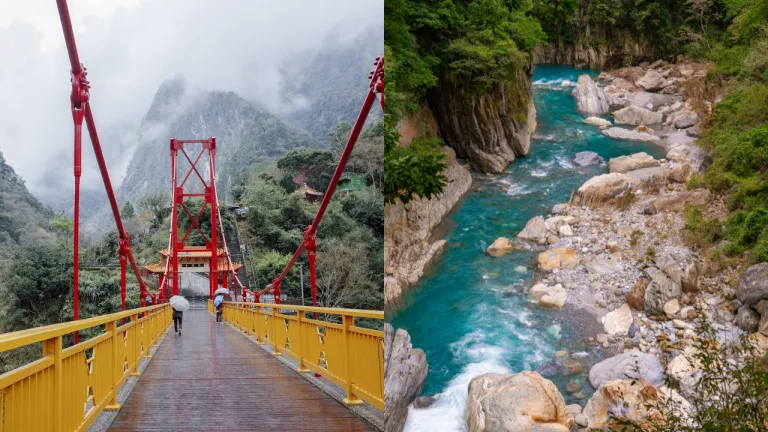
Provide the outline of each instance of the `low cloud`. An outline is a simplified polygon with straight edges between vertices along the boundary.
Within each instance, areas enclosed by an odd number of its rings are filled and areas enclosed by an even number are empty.
[[[138,139],[135,129],[148,108],[160,83],[179,74],[183,75],[191,89],[231,90],[276,112],[283,112],[288,108],[280,96],[284,66],[317,51],[322,44],[348,42],[370,27],[382,28],[383,0],[354,0],[294,1],[124,0],[113,2],[90,0],[72,0],[69,5],[75,29],[81,60],[88,69],[92,85],[91,101],[105,154],[116,187]],[[49,0],[29,0],[0,6],[0,102],[0,147],[8,162],[25,179],[32,193],[45,196],[56,184],[72,184],[72,123],[69,105],[69,66],[55,4]],[[97,189],[102,187],[89,140],[84,139],[84,188]],[[290,103],[300,105],[301,99],[297,98]]]

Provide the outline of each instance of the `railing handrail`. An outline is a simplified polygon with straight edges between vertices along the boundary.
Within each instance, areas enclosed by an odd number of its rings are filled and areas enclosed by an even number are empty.
[[[294,305],[285,304],[241,302],[236,302],[226,301],[225,304],[248,307],[276,308],[282,310],[291,310],[307,312],[313,312],[326,314],[351,316],[361,318],[384,319],[384,311],[372,310],[349,309],[343,308],[332,308]]]
[[[7,333],[0,335],[0,352],[3,352],[29,345],[56,337],[73,333],[77,331],[93,327],[141,313],[148,312],[169,306],[166,304],[161,304],[147,307],[131,309],[119,312],[76,321],[71,321]]]

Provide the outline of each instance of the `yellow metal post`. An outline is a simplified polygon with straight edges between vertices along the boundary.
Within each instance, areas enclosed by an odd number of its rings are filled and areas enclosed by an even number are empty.
[[[111,354],[112,360],[111,365],[110,394],[110,401],[104,409],[106,410],[113,411],[119,410],[121,406],[117,401],[118,382],[122,376],[122,373],[118,373],[117,345],[117,321],[112,321],[107,323],[106,324],[106,331],[111,334]]]
[[[152,330],[152,347],[156,347],[159,346],[158,341],[159,336],[159,332],[157,328],[156,317],[157,319],[157,313],[150,313],[151,326]]]
[[[138,314],[133,314],[130,318],[133,325],[132,327],[134,336],[132,340],[132,348],[134,352],[135,356],[135,360],[134,365],[130,374],[132,376],[140,376],[139,368],[139,364],[141,357],[139,338],[140,337],[139,332]]]
[[[273,356],[280,356],[283,354],[278,349],[276,337],[276,320],[277,308],[272,306],[271,311],[271,332],[270,341],[273,346]],[[277,304],[274,305],[277,306]]]
[[[343,331],[342,344],[343,345],[342,354],[344,365],[344,379],[346,394],[346,398],[342,401],[348,405],[362,405],[364,402],[355,395],[352,390],[352,377],[350,363],[351,348],[349,327],[354,326],[354,316],[343,315],[342,318]]]
[[[62,432],[63,406],[63,383],[62,352],[62,336],[59,336],[43,341],[43,357],[52,357],[54,361],[53,366],[53,392],[52,396],[53,412],[53,418],[54,432]]]
[[[298,362],[298,366],[297,371],[301,373],[311,372],[304,363],[303,350],[303,345],[304,341],[302,329],[302,322],[305,316],[305,311],[297,311],[298,337],[297,352]]]
[[[261,334],[260,328],[262,324],[261,322],[263,318],[263,314],[259,313],[261,312],[261,306],[257,306],[255,312],[254,319],[256,320],[255,323],[256,334],[257,344],[261,345],[264,344],[264,340],[262,339]]]

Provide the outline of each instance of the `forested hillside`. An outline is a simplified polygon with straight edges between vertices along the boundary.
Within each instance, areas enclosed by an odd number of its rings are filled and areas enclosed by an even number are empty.
[[[458,157],[468,159],[474,168],[486,172],[499,172],[518,156],[528,154],[531,131],[528,126],[535,123],[531,95],[530,78],[533,48],[545,37],[539,24],[531,15],[532,3],[526,2],[474,1],[445,1],[433,6],[411,0],[397,0],[385,2],[385,27],[387,118],[386,160],[387,184],[385,188],[387,199],[403,198],[407,200],[412,193],[429,197],[442,191],[442,181],[438,175],[444,167],[438,141],[416,140],[407,148],[397,148],[398,135],[394,126],[404,117],[416,113],[422,105],[427,105],[435,115],[442,140],[455,150]]]
[[[242,171],[254,163],[278,157],[290,149],[302,146],[309,146],[313,141],[309,134],[287,124],[273,115],[231,92],[192,92],[185,88],[183,81],[177,79],[164,82],[156,94],[152,104],[141,125],[141,135],[142,141],[130,163],[126,176],[117,193],[121,200],[137,200],[144,196],[170,187],[170,170],[169,137],[185,139],[213,136],[217,138],[217,171],[219,196],[226,200],[231,176]]]
[[[319,228],[317,240],[318,248],[317,270],[318,284],[318,303],[323,306],[369,309],[381,309],[383,305],[383,199],[380,191],[382,174],[383,144],[383,126],[381,119],[366,130],[357,144],[348,164],[347,173],[358,173],[367,177],[367,187],[344,194],[338,189]],[[303,239],[304,230],[313,220],[319,205],[308,201],[293,180],[300,174],[303,181],[315,189],[325,190],[338,160],[338,153],[327,150],[301,148],[291,151],[278,160],[259,164],[240,177],[233,187],[233,197],[243,202],[250,210],[240,223],[242,239],[254,257],[247,264],[252,286],[263,287],[270,283],[281,271]],[[300,298],[299,268],[294,267],[282,288],[291,297]],[[299,260],[305,267],[305,278],[308,277],[306,259],[304,254]],[[305,283],[308,297],[308,278]]]
[[[373,59],[382,54],[383,38],[383,28],[371,28],[350,42],[342,43],[331,39],[315,54],[307,65],[299,68],[286,70],[284,78],[286,83],[281,96],[285,103],[298,105],[284,117],[293,124],[309,132],[315,141],[315,145],[324,145],[327,134],[341,121],[353,122],[358,113],[369,82],[367,77],[373,66]],[[370,114],[369,123],[382,116],[381,111],[373,109]]]
[[[48,219],[52,216],[52,212],[41,204],[27,189],[23,179],[17,175],[13,168],[6,164],[5,159],[0,152],[0,269],[4,268],[7,263],[8,258],[12,256],[14,250],[19,246],[47,240],[52,237],[48,229]],[[0,288],[4,285],[0,278]]]

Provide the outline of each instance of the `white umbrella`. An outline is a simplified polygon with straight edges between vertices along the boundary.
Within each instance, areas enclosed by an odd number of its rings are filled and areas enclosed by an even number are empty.
[[[186,312],[190,307],[188,300],[181,296],[177,295],[170,298],[169,303],[173,309],[182,312]]]
[[[220,287],[222,288],[218,288],[214,293],[214,295],[216,295],[220,294],[227,295],[231,294],[229,289],[228,288]]]

